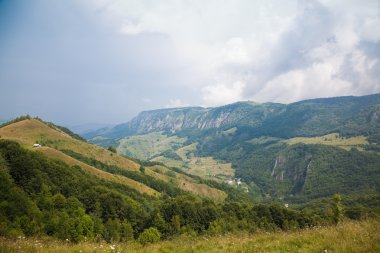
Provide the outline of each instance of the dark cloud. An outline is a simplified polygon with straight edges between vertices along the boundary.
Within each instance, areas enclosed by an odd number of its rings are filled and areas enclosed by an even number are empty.
[[[27,113],[65,124],[75,124],[89,122],[105,122],[112,123],[126,121],[143,109],[161,107],[172,98],[181,96],[183,89],[175,89],[173,85],[181,81],[177,74],[181,67],[172,51],[167,37],[156,33],[146,33],[135,36],[122,35],[96,20],[97,12],[89,12],[75,1],[62,1],[56,2],[39,0],[41,1],[29,1],[21,5],[18,1],[9,1],[1,3],[2,12],[8,13],[0,19],[0,24],[8,23],[9,27],[1,26],[6,39],[0,41],[0,79],[1,91],[0,95],[1,117],[8,118]],[[149,98],[149,104],[142,102],[142,98]]]

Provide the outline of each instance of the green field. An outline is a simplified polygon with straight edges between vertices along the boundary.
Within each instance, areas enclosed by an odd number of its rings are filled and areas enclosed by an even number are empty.
[[[144,246],[136,242],[114,244],[110,244],[103,242],[94,242],[90,241],[77,244],[73,244],[56,240],[49,238],[28,238],[24,239],[23,237],[12,239],[0,238],[0,252],[37,252],[41,253],[54,252],[60,253],[73,252],[147,252],[216,252],[226,252],[230,253],[237,252],[298,252],[307,253],[311,252],[332,253],[332,252],[347,253],[363,252],[370,253],[380,252],[380,221],[376,220],[367,220],[369,221],[349,222],[344,222],[338,226],[322,227],[306,230],[300,230],[285,232],[277,232],[271,233],[257,232],[252,234],[244,233],[219,236],[206,236],[198,237],[184,236],[154,244],[149,244]]]
[[[159,154],[167,150],[175,150],[182,146],[182,144],[187,140],[184,138],[180,138],[176,136],[171,136],[169,137],[161,132],[154,132],[149,134],[141,135],[131,136],[120,140],[120,143],[117,149],[118,153],[129,155],[142,160],[149,160],[154,156]]]
[[[193,155],[196,150],[197,143],[194,143],[187,146],[182,147],[174,152],[182,159],[180,160],[176,160],[168,158],[164,156],[159,156],[153,159],[153,161],[161,162],[169,166],[181,168],[185,170],[188,173],[199,176],[204,178],[218,180],[218,181],[229,178],[234,177],[234,168],[233,170],[230,163],[225,163],[215,160],[212,156],[202,157],[198,157]]]
[[[351,150],[352,148],[356,148],[360,150],[364,149],[360,146],[362,145],[368,145],[369,143],[366,137],[364,136],[358,136],[347,138],[340,137],[338,133],[332,133],[327,135],[315,137],[298,137],[289,139],[285,141],[287,144],[292,145],[299,143],[310,144],[316,144],[327,145],[336,146],[342,148],[346,150]]]
[[[183,169],[188,173],[209,179],[214,179],[220,181],[229,178],[234,177],[234,170],[231,166],[231,163],[225,163],[215,160],[212,156],[202,157],[193,156],[196,149],[197,143],[193,143],[187,146],[183,146],[187,138],[182,138],[175,136],[168,136],[161,132],[153,132],[148,134],[142,135],[131,136],[120,140],[120,144],[117,149],[118,153],[123,154],[144,160],[149,160],[157,162],[161,162],[170,167],[177,167]],[[224,132],[225,135],[232,134],[237,128],[232,128]],[[168,156],[165,152],[170,152]]]

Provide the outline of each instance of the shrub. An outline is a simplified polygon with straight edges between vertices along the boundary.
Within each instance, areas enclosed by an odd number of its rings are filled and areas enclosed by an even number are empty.
[[[138,241],[142,244],[154,243],[159,241],[161,237],[161,233],[155,227],[151,227],[147,229],[143,231],[144,232],[140,234],[138,238]]]

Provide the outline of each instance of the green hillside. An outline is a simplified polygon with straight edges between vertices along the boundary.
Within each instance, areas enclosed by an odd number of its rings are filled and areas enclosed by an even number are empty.
[[[18,143],[7,140],[0,140],[0,176],[2,184],[0,186],[0,236],[15,237],[48,235],[65,241],[76,242],[91,239],[98,240],[102,239],[113,243],[130,241],[137,239],[140,243],[155,242],[163,238],[167,238],[183,234],[190,234],[194,236],[198,234],[214,233],[219,234],[235,230],[253,231],[259,228],[265,230],[287,230],[293,227],[304,228],[320,224],[330,224],[334,222],[334,215],[327,216],[321,213],[308,213],[289,209],[276,205],[266,206],[240,202],[230,202],[216,203],[209,199],[201,198],[176,188],[170,190],[156,179],[143,173],[136,174],[136,172],[119,169],[79,155],[78,159],[84,160],[117,174],[126,175],[136,179],[140,179],[151,186],[167,190],[166,195],[159,198],[140,193],[126,185],[102,179],[83,170],[78,165],[70,166],[61,161],[46,157],[43,153],[31,151],[21,147]]]
[[[27,117],[23,117],[2,125],[4,126],[0,128],[0,138],[15,141],[21,144],[25,148],[40,152],[51,158],[60,160],[72,166],[77,165],[87,172],[105,180],[124,184],[142,193],[153,195],[159,195],[163,189],[175,189],[179,188],[196,194],[210,197],[220,201],[227,197],[227,194],[223,191],[198,182],[190,177],[169,181],[167,175],[161,175],[153,171],[154,167],[150,164],[143,166],[147,173],[154,174],[152,178],[158,178],[158,181],[152,186],[153,182],[147,183],[147,179],[133,178],[127,175],[120,175],[120,173],[113,173],[93,164],[86,163],[87,160],[95,161],[110,166],[116,167],[127,172],[134,173],[140,173],[141,163],[119,155],[108,150],[82,141],[81,138],[72,133],[68,130],[50,123],[44,122],[38,119]],[[65,151],[78,154],[87,159],[83,162],[71,156]],[[38,143],[43,146],[38,148],[33,148],[34,143]],[[176,177],[181,178],[178,172],[173,171],[172,174]]]

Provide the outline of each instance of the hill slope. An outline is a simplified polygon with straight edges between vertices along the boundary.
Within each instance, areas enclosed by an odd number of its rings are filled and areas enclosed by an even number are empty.
[[[103,239],[109,242],[116,243],[137,240],[142,243],[156,242],[162,238],[167,238],[182,234],[194,235],[209,233],[224,233],[232,229],[249,231],[258,228],[267,230],[280,229],[286,230],[292,226],[304,228],[317,224],[322,218],[325,224],[332,224],[334,216],[312,215],[278,206],[255,206],[247,202],[223,202],[217,203],[207,198],[200,198],[174,187],[170,188],[168,184],[143,173],[138,174],[99,162],[71,151],[65,151],[77,159],[96,164],[100,168],[111,171],[115,174],[127,175],[162,190],[162,196],[155,197],[140,193],[122,182],[116,182],[99,176],[90,169],[90,173],[77,165],[70,166],[60,160],[52,159],[43,153],[23,148],[17,142],[0,139],[0,237],[25,238],[22,236],[51,236],[63,240],[67,243],[93,240],[98,242]],[[182,175],[180,180],[186,180],[188,176]],[[47,148],[48,153],[58,151]],[[168,169],[165,167],[156,167],[156,169]]]
[[[171,172],[176,178],[169,182],[169,177],[165,174],[160,174],[153,171],[154,167],[150,166],[145,166],[146,174],[151,176],[148,180],[137,176],[140,172],[141,164],[102,148],[82,141],[74,138],[57,127],[55,125],[43,122],[37,119],[25,119],[7,125],[0,128],[0,135],[1,139],[6,139],[15,141],[21,144],[25,148],[40,152],[49,157],[60,160],[70,165],[77,165],[86,171],[100,178],[114,182],[125,184],[134,189],[142,193],[146,193],[152,195],[159,195],[161,190],[167,187],[172,187],[181,189],[220,201],[226,198],[227,194],[221,190],[197,182],[191,178],[184,178],[176,172]],[[113,166],[129,172],[130,174],[120,172],[115,174],[114,172],[101,170],[105,168],[98,168],[92,164],[87,164],[77,159],[70,156],[67,151],[79,154],[84,158],[99,162],[108,166]],[[43,146],[40,148],[34,148],[33,143],[38,143]],[[147,183],[147,180],[154,181],[155,183],[151,182]],[[166,185],[158,187],[157,184]]]

